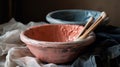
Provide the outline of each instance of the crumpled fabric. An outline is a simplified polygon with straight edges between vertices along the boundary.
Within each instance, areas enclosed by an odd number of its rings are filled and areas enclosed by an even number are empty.
[[[118,27],[111,26],[107,25],[98,27],[94,32],[95,32],[96,36],[96,41],[89,46],[85,46],[87,47],[85,51],[83,51],[77,59],[73,62],[66,64],[62,64],[58,65],[53,63],[43,63],[32,55],[32,54],[23,42],[22,43],[19,37],[20,32],[24,31],[28,27],[40,24],[47,24],[44,22],[31,22],[27,24],[23,24],[20,22],[15,21],[14,18],[7,23],[0,25],[0,67],[114,67],[120,67],[120,28]]]
[[[0,26],[0,67],[5,67],[3,66],[10,67],[17,67],[15,66],[10,66],[5,64],[5,62],[9,62],[7,60],[9,59],[5,58],[7,54],[7,56],[9,56],[8,52],[11,51],[9,50],[15,47],[25,47],[25,45],[20,39],[19,34],[27,28],[31,26],[43,24],[47,24],[45,22],[35,23],[36,22],[31,22],[27,24],[26,25],[20,22],[15,21],[15,20],[13,17],[8,23],[2,24]],[[11,63],[10,61],[8,64]],[[13,65],[15,64],[13,63],[12,63]]]
[[[93,65],[96,64],[96,67],[120,67],[120,27],[110,26],[112,25],[105,25],[101,26],[97,27],[98,28],[94,31],[96,35],[96,41],[92,44],[89,46],[88,47],[85,52],[82,53],[86,56],[85,54],[89,55],[90,56],[94,56],[95,58],[95,63],[93,63]],[[91,65],[90,67],[95,67]],[[84,66],[82,67],[86,67],[88,66]]]
[[[7,59],[5,65],[5,67],[17,67],[15,66],[24,67],[56,67],[58,66],[52,63],[46,64],[42,64],[39,59],[35,58],[29,50],[28,48],[24,47],[18,47],[10,49],[10,51],[9,51],[7,56],[6,59]]]

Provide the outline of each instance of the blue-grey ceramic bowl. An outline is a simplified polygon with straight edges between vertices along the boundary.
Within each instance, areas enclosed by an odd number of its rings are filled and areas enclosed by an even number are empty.
[[[47,14],[46,19],[49,23],[60,24],[78,24],[85,25],[88,20],[91,16],[95,18],[93,19],[96,20],[99,16],[101,12],[99,11],[92,10],[88,10],[74,9],[68,9],[64,10],[59,10],[53,11]],[[108,23],[108,17],[107,17],[102,24],[104,24]]]

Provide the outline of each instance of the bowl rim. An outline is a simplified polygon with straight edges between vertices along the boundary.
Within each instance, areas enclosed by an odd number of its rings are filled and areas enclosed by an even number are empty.
[[[62,23],[62,24],[83,24],[83,23],[80,23],[76,21],[76,22],[75,21],[65,21],[65,20],[57,19],[57,18],[54,19],[53,17],[50,16],[55,13],[58,13],[58,12],[64,12],[64,11],[79,11],[82,12],[82,11],[87,11],[87,12],[95,12],[100,14],[101,12],[96,10],[89,10],[87,9],[85,10],[85,9],[63,9],[63,10],[55,10],[50,12],[46,15],[46,20],[51,23],[60,23],[61,24]],[[64,23],[64,22],[66,22]],[[63,22],[63,23],[62,22]]]
[[[90,40],[94,41],[95,39],[95,33],[93,32],[92,31],[86,39],[81,39],[76,41],[64,42],[56,42],[42,41],[34,39],[31,38],[24,35],[25,32],[33,28],[35,28],[48,25],[61,25],[59,24],[43,24],[45,25],[40,25],[32,26],[28,28],[20,33],[20,38],[22,42],[23,40],[24,44],[25,42],[29,43],[34,44],[37,46],[44,46],[42,45],[38,45],[42,43],[47,46],[52,47],[50,46],[54,45],[57,46],[55,45],[60,46],[58,45],[59,43],[61,47],[62,45],[65,46],[65,45],[67,46],[72,46],[72,44],[78,44],[83,43]],[[80,46],[84,46],[86,45],[82,45]],[[64,25],[66,24],[61,24]],[[49,45],[50,44],[51,44],[53,45]],[[65,44],[70,44],[68,45]],[[69,25],[68,23],[67,25]]]

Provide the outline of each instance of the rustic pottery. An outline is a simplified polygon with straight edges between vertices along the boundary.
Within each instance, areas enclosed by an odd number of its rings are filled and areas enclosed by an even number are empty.
[[[67,63],[75,60],[85,48],[85,46],[87,46],[94,42],[95,38],[95,36],[92,32],[86,39],[81,39],[77,41],[74,40],[78,37],[78,36],[81,31],[84,27],[79,25],[60,24],[46,24],[44,25],[40,25],[31,27],[21,33],[20,36],[21,40],[23,41],[32,53],[34,56],[40,59],[40,61],[51,63],[55,63],[59,64],[63,63]]]
[[[92,17],[93,17],[95,21],[100,15],[102,13],[99,11],[94,10],[90,10],[76,9],[65,9],[63,10],[57,10],[49,12],[46,16],[46,20],[50,23],[55,24],[76,24],[85,25],[89,18]],[[101,25],[105,25],[105,24],[109,23],[109,17],[106,17],[106,20],[105,18]]]

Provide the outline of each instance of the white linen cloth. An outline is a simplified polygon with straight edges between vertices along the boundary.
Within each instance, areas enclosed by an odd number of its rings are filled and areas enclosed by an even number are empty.
[[[19,34],[27,28],[31,26],[42,24],[45,24],[45,22],[30,22],[27,24],[26,25],[20,22],[17,22],[13,17],[10,21],[4,24],[1,24],[0,27],[0,67],[70,67],[70,65],[62,66],[62,65],[60,66],[52,63],[46,64],[41,63],[40,60],[39,60],[33,56],[31,52],[29,50],[25,45],[23,42],[21,42],[19,35]]]

